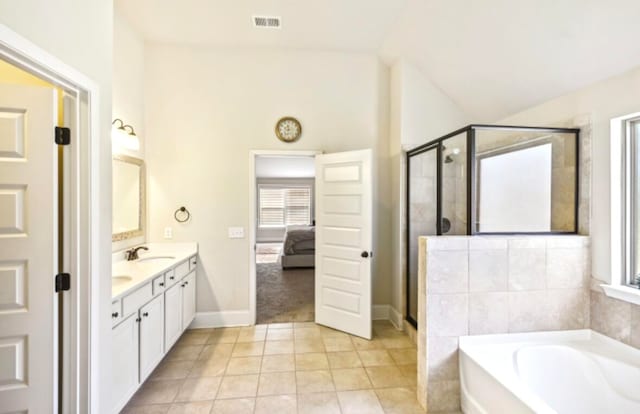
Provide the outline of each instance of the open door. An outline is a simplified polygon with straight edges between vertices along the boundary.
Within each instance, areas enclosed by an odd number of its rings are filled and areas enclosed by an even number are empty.
[[[56,121],[56,91],[52,88],[33,86],[0,84],[0,413],[27,412],[57,412],[56,376],[57,346],[56,341],[57,315],[54,279],[57,272],[57,162],[54,129]]]
[[[372,237],[372,150],[362,150],[341,153],[325,154],[316,156],[316,260],[315,287],[315,317],[317,323],[371,340]]]

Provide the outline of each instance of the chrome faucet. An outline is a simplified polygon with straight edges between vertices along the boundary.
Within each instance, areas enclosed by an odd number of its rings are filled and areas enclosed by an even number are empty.
[[[139,259],[138,252],[141,249],[146,251],[150,250],[147,247],[143,246],[138,246],[140,247],[133,248],[129,250],[125,251],[125,257],[127,261],[131,261]]]

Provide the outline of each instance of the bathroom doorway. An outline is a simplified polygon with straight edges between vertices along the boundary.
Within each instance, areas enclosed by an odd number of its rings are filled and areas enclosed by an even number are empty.
[[[0,26],[0,277],[0,341],[3,345],[2,369],[3,385],[0,389],[3,412],[91,412],[91,395],[99,373],[98,354],[91,352],[90,343],[100,343],[97,312],[101,311],[99,291],[89,287],[99,285],[96,254],[99,243],[98,233],[90,229],[100,227],[96,216],[90,211],[98,211],[97,188],[92,186],[99,175],[93,159],[97,157],[99,121],[95,106],[99,99],[96,85],[79,73],[4,26]]]
[[[315,311],[315,155],[279,154],[264,154],[255,156],[255,207],[255,242],[256,306],[256,324],[314,321]]]

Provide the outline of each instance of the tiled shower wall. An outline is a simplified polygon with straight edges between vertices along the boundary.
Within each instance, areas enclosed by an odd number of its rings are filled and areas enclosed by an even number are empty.
[[[429,413],[460,410],[460,386],[458,368],[458,338],[465,335],[587,328],[590,323],[590,269],[589,236],[495,236],[487,237],[450,236],[420,237],[418,333],[418,400],[428,408]]]

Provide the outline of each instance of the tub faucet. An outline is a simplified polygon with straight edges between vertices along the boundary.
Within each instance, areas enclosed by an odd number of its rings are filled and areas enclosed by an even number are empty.
[[[146,251],[150,250],[147,247],[143,246],[138,246],[140,247],[133,248],[129,250],[125,251],[125,256],[127,261],[131,261],[139,259],[138,252],[141,249]]]

